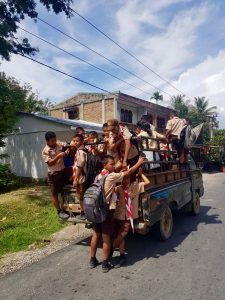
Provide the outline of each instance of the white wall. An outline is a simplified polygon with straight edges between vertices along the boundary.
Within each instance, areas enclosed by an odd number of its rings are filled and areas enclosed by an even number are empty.
[[[64,131],[71,127],[70,126],[54,122],[50,121],[40,118],[31,115],[21,114],[19,117],[18,121],[15,126],[16,129],[19,129],[19,132],[22,133],[39,132],[44,131],[42,132],[51,131]]]
[[[44,132],[38,133],[21,134],[8,136],[5,140],[6,144],[6,148],[0,148],[0,153],[7,153],[9,156],[9,158],[3,160],[3,163],[9,163],[13,172],[17,175],[23,177],[27,177],[37,179],[45,178],[47,174],[47,170],[46,163],[43,161],[41,153],[46,144],[44,134]],[[58,139],[62,141],[71,141],[73,135],[73,131],[63,131],[57,132],[55,131]]]
[[[62,141],[71,141],[74,131],[70,129],[72,127],[62,124],[60,124],[32,116],[28,115],[21,115],[15,127],[17,129],[19,129],[19,133],[8,136],[5,140],[6,145],[4,148],[0,146],[0,154],[6,153],[9,157],[7,159],[3,159],[1,162],[5,163],[9,163],[13,172],[18,176],[39,179],[45,178],[47,174],[47,169],[46,165],[43,161],[41,153],[46,143],[45,138],[45,131],[54,131],[56,134],[58,139]]]

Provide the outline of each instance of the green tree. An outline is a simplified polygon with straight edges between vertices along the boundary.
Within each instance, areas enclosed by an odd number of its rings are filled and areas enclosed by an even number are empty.
[[[191,119],[193,125],[197,125],[204,122],[208,123],[211,117],[212,118],[216,113],[217,108],[218,107],[214,106],[209,107],[209,105],[208,100],[204,97],[195,97],[194,100],[195,98],[194,104],[190,106],[189,115]]]
[[[218,128],[218,123],[216,117],[216,111],[217,107],[213,106],[209,107],[209,105],[208,100],[204,97],[195,97],[194,100],[194,104],[190,106],[189,113],[189,117],[191,121],[192,127],[196,126],[201,123],[204,123],[204,143],[208,143],[210,140],[210,132],[214,131],[214,128]]]
[[[44,101],[38,99],[38,95],[32,92],[32,87],[28,84],[21,86],[19,81],[14,78],[10,77],[6,77],[5,74],[0,74],[0,146],[4,146],[3,139],[4,135],[11,133],[16,122],[17,118],[17,113],[21,111],[24,112],[38,112],[47,114],[48,109],[51,104],[49,100]]]
[[[23,110],[25,106],[25,99],[27,94],[27,90],[26,87],[21,88],[18,81],[17,81],[13,78],[6,78],[4,74],[0,76],[0,146],[4,145],[3,141],[2,141],[4,134],[10,133],[16,121],[16,113],[19,111]]]
[[[0,1],[0,54],[2,58],[6,60],[10,60],[10,54],[20,54],[33,55],[38,49],[31,46],[27,38],[19,39],[16,35],[18,28],[18,24],[27,17],[29,17],[37,21],[38,14],[36,10],[37,4],[38,2],[42,4],[48,11],[52,11],[57,14],[63,12],[65,13],[67,17],[72,17],[72,10],[70,6],[73,2],[73,0],[41,0],[37,1],[33,0],[8,0],[6,1]]]
[[[27,97],[24,110],[22,111],[26,112],[31,113],[37,112],[43,114],[48,115],[49,110],[52,105],[51,101],[48,99],[44,100],[40,100],[38,97],[38,95],[32,92],[31,92],[29,96]]]
[[[180,95],[182,94],[175,96],[171,97],[171,108],[172,108],[177,111],[178,114],[180,118],[185,119],[183,118],[187,118],[189,110],[189,101],[185,100],[186,95]]]
[[[156,101],[156,103],[157,105],[159,101],[163,101],[163,95],[159,93],[161,92],[157,91],[156,93],[155,91],[150,99],[152,99]]]
[[[210,141],[210,145],[212,146],[210,149],[209,155],[208,156],[208,160],[213,161],[215,161],[221,163],[221,165],[225,165],[225,130],[223,129],[221,130],[216,130],[214,138]]]

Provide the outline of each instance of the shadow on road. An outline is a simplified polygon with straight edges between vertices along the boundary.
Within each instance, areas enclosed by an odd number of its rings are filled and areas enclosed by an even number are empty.
[[[128,258],[129,258],[128,265],[134,264],[138,261],[145,259],[154,258],[158,258],[165,255],[170,252],[177,252],[176,248],[185,240],[187,236],[198,230],[198,224],[206,224],[210,225],[217,224],[222,224],[218,214],[213,214],[207,215],[208,211],[213,208],[209,206],[202,206],[200,215],[195,217],[188,214],[175,214],[174,219],[174,223],[173,234],[171,238],[165,242],[159,241],[152,236],[151,231],[147,236],[143,236],[136,234],[129,234],[126,241],[126,249],[129,255]],[[79,242],[78,245],[89,246],[90,244],[90,237]],[[113,258],[112,263],[115,262]]]

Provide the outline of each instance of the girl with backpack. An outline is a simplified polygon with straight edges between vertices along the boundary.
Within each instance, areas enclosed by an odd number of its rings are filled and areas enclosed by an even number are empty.
[[[99,263],[96,257],[97,247],[100,237],[102,237],[103,243],[103,253],[102,272],[108,272],[112,266],[109,264],[110,248],[110,244],[111,246],[110,240],[112,232],[113,226],[113,214],[115,210],[116,206],[115,201],[112,201],[112,195],[114,191],[117,184],[122,182],[124,177],[132,174],[143,164],[144,160],[143,158],[140,158],[136,164],[128,170],[118,173],[114,173],[115,167],[115,163],[113,157],[106,155],[102,162],[103,164],[103,169],[99,175],[97,176],[96,180],[101,180],[104,175],[103,190],[104,198],[107,204],[108,208],[108,213],[104,222],[98,223],[93,223],[93,233],[91,241],[91,251],[90,268],[95,268]],[[91,187],[85,192],[89,195],[91,191]]]

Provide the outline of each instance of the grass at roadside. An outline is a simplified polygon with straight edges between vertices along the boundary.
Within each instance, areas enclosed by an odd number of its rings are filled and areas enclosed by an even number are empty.
[[[8,193],[0,195],[0,257],[7,253],[14,252],[27,249],[29,245],[35,242],[37,246],[42,244],[43,240],[48,239],[51,234],[61,229],[64,225],[60,224],[57,217],[56,212],[51,203],[47,187],[33,187],[31,188],[21,189]]]

